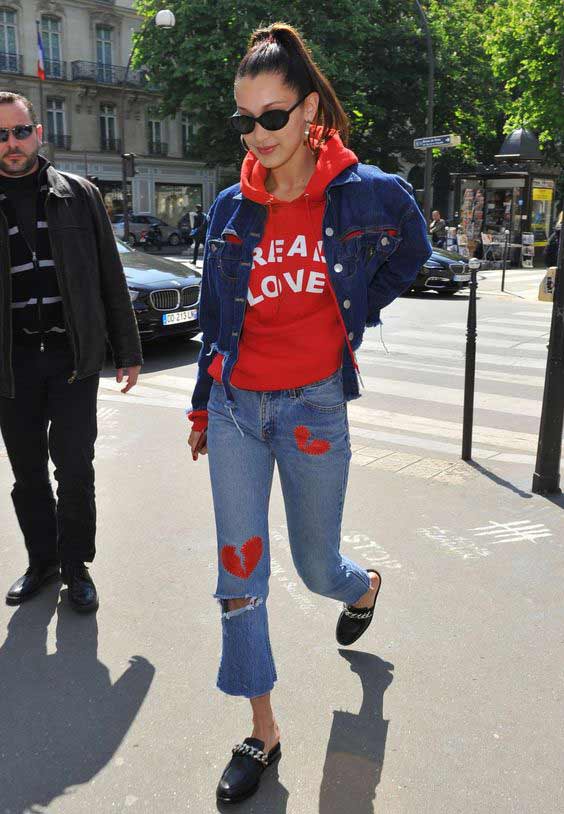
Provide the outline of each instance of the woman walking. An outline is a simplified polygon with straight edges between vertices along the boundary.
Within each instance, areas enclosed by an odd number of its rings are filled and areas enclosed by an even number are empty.
[[[267,611],[268,581],[270,573],[268,511],[274,464],[278,467],[283,492],[292,557],[298,573],[310,590],[344,603],[336,628],[340,645],[353,644],[370,624],[382,580],[377,571],[366,571],[340,553],[340,526],[351,454],[345,402],[358,396],[360,374],[354,351],[360,346],[365,326],[379,324],[380,311],[408,287],[431,252],[424,222],[409,187],[402,179],[361,164],[346,144],[348,123],[341,104],[297,32],[289,25],[278,23],[255,32],[235,77],[236,114],[230,119],[246,150],[240,183],[221,192],[210,210],[202,282],[200,314],[203,342],[190,416],[193,426],[189,441],[194,459],[208,451],[218,542],[218,581],[215,595],[221,606],[223,645],[217,685],[225,693],[250,698],[253,724],[252,735],[236,747],[217,789],[218,800],[235,803],[255,793],[264,770],[280,756],[280,733],[269,697],[277,678],[269,638]]]

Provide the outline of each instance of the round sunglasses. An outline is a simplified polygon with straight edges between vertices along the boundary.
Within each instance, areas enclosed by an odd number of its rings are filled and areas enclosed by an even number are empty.
[[[8,141],[10,132],[13,133],[16,140],[21,141],[27,139],[32,133],[35,127],[34,123],[33,124],[17,125],[12,128],[0,128],[0,143],[4,143]]]
[[[247,135],[252,133],[257,123],[266,130],[271,131],[279,130],[287,125],[291,114],[307,97],[309,93],[300,98],[289,110],[275,109],[269,110],[257,117],[237,113],[231,116],[229,120],[232,128],[240,135]]]

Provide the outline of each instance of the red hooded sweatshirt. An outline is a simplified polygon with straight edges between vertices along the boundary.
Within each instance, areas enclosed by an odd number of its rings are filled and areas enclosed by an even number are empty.
[[[247,155],[241,169],[241,190],[245,197],[269,208],[263,237],[254,254],[247,295],[247,304],[239,346],[239,355],[230,381],[237,388],[259,391],[281,390],[299,387],[330,376],[340,367],[345,336],[343,325],[328,277],[322,242],[322,222],[325,206],[325,190],[328,184],[347,167],[358,162],[356,155],[344,145],[337,134],[321,146],[315,170],[303,194],[289,202],[278,199],[265,189],[267,171],[250,151]],[[215,380],[221,381],[223,355],[217,354],[207,370]],[[196,430],[204,429],[207,424],[206,410],[189,414]]]

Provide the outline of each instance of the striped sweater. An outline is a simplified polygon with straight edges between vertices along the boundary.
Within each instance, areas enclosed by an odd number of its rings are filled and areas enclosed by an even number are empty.
[[[20,178],[7,178],[0,175],[0,208],[7,222],[9,232],[12,293],[12,325],[14,344],[38,346],[42,349],[47,345],[66,343],[65,321],[54,261],[52,255],[45,213],[45,201],[47,186],[43,185],[40,172]],[[34,217],[23,217],[28,203],[32,205],[34,200],[36,209]]]

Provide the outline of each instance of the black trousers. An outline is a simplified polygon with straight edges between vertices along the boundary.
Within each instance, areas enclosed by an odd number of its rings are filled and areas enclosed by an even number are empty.
[[[16,399],[0,397],[0,427],[15,479],[12,497],[19,524],[23,534],[30,562],[67,561],[93,561],[95,554],[96,515],[93,458],[97,432],[96,405],[99,375],[68,383],[73,367],[72,354],[67,346],[47,349],[14,347],[13,357]],[[49,456],[55,467],[55,478],[58,485],[56,502],[51,487],[48,468]]]

